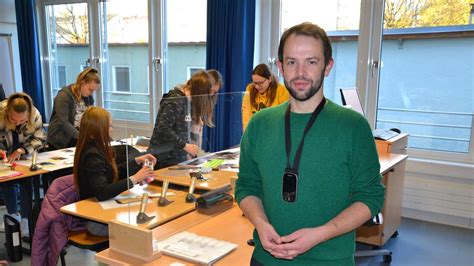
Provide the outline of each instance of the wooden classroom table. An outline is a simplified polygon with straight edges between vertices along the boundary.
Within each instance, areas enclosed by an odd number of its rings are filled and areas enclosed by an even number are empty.
[[[236,249],[219,260],[213,265],[248,265],[254,248],[247,244],[247,240],[252,239],[253,225],[243,216],[241,211],[235,203],[234,207],[216,216],[210,216],[202,214],[196,211],[185,215],[167,223],[153,230],[154,239],[163,239],[169,236],[184,230],[190,232],[200,235],[214,238],[234,243],[238,245]],[[124,255],[110,249],[107,249],[96,254],[95,259],[102,263],[113,265],[169,265],[175,262],[181,263],[185,265],[194,265],[191,262],[176,258],[164,255],[153,261],[147,262]]]
[[[71,215],[102,223],[107,223],[110,221],[114,220],[133,225],[137,225],[136,218],[140,208],[140,203],[136,202],[132,204],[122,204],[123,207],[107,209],[103,209],[99,203],[95,198],[90,198],[73,203],[62,207],[61,212]],[[161,207],[157,204],[158,198],[148,198],[147,207],[145,213],[149,216],[155,216],[153,219],[146,223],[137,226],[148,228],[150,229],[167,222],[178,217],[194,210],[195,208],[195,203],[189,203],[185,202],[186,193],[181,191],[167,190],[176,194],[173,196],[167,196],[168,200],[175,201],[166,206]],[[161,193],[161,188],[153,185],[148,185],[147,190],[152,193]]]
[[[211,190],[223,187],[230,184],[230,180],[231,176],[237,176],[237,173],[229,171],[221,170],[214,170],[207,174],[202,174],[207,180],[197,180],[195,188],[205,190]],[[171,170],[168,168],[163,168],[156,171],[157,175],[158,176],[154,179],[159,181],[168,180],[172,184],[183,186],[189,186],[191,179],[189,174],[189,170]]]
[[[407,159],[407,155],[390,153],[383,153],[379,155],[380,169],[380,173],[383,175],[392,169],[394,166]]]
[[[24,203],[29,211],[28,224],[30,235],[31,236],[33,235],[36,221],[36,216],[39,212],[40,208],[40,190],[39,176],[48,172],[48,171],[42,169],[35,171],[30,171],[29,167],[23,165],[17,164],[14,171],[21,172],[22,174],[14,177],[10,177],[5,179],[0,179],[0,186],[11,183],[17,183],[21,185],[26,190],[29,197],[28,201]],[[34,205],[33,202],[33,197],[34,199]]]

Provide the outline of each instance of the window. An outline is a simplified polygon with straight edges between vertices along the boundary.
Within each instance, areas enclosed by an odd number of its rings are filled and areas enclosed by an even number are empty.
[[[67,85],[66,78],[66,66],[63,66],[61,65],[57,67],[58,73],[58,88],[61,88]]]
[[[130,86],[131,88],[130,79],[130,67],[128,66],[113,66],[113,87],[115,92],[130,92]]]
[[[188,66],[206,66],[206,44],[207,22],[207,0],[168,0],[166,3],[166,13],[165,38],[168,51],[164,54],[165,58],[165,76],[164,93],[179,84],[185,83],[190,76]]]
[[[469,23],[470,9],[469,1],[458,0],[452,1],[413,1],[389,0],[385,3],[382,49],[382,65],[380,78],[376,128],[396,128],[409,133],[409,148],[420,150],[457,153],[466,155],[470,151],[473,121],[474,61],[474,27],[465,27]]]
[[[205,67],[187,67],[187,79],[189,80],[193,74],[200,70],[205,70]]]

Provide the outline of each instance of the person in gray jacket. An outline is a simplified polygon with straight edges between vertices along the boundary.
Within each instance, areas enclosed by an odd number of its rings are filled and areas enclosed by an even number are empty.
[[[79,130],[80,121],[83,113],[87,108],[95,103],[92,94],[100,87],[100,79],[97,70],[93,68],[86,68],[79,74],[75,83],[62,88],[58,93],[54,100],[53,111],[49,122],[49,126],[47,136],[47,141],[49,146],[49,150],[55,150],[75,146],[77,141]]]

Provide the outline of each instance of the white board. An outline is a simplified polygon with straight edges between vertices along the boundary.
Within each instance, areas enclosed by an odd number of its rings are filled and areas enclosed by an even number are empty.
[[[14,71],[13,58],[12,47],[11,34],[0,33],[0,82],[3,86],[6,96],[10,95],[16,91],[14,79]]]

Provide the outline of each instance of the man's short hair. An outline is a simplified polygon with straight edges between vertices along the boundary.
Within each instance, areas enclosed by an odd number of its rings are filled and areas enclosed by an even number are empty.
[[[294,26],[288,29],[282,34],[279,45],[278,52],[278,57],[280,62],[283,62],[283,55],[284,47],[288,38],[292,35],[296,35],[296,36],[300,35],[309,36],[322,41],[323,47],[323,52],[325,59],[325,65],[327,65],[332,57],[332,48],[331,43],[324,29],[315,24],[309,23],[310,22],[305,22]]]

